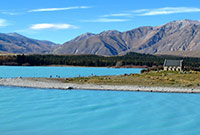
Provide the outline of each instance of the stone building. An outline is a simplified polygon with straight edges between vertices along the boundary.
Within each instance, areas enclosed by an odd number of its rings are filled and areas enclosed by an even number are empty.
[[[183,71],[183,60],[166,60],[165,59],[164,64],[163,66],[165,71]]]

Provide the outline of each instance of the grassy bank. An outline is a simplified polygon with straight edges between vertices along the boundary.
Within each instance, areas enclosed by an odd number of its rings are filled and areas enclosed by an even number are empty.
[[[200,72],[193,71],[189,72],[179,72],[159,71],[151,71],[149,72],[148,72],[140,74],[132,74],[126,75],[128,74],[117,76],[100,76],[84,77],[72,78],[68,78],[67,77],[66,82],[71,83],[81,83],[101,84],[120,85],[130,85],[149,86],[154,86],[173,87],[200,87]]]

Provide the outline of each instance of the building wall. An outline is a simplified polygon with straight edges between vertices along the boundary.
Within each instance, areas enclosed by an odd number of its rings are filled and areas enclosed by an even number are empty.
[[[168,67],[164,66],[164,71],[167,71],[168,69]]]
[[[182,71],[182,67],[178,66],[179,67],[173,67],[171,66],[167,67],[169,66],[164,66],[164,71]]]

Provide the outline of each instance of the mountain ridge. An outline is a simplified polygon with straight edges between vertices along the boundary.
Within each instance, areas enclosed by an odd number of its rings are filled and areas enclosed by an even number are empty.
[[[53,50],[53,53],[58,54],[92,54],[109,56],[126,54],[128,52],[134,52],[150,54],[168,54],[167,52],[171,52],[169,54],[173,54],[176,55],[176,52],[187,52],[197,50],[200,50],[200,21],[189,20],[185,19],[186,20],[180,20],[169,22],[165,24],[158,26],[153,27],[151,26],[145,26],[122,32],[115,30],[104,31],[98,34],[92,34],[92,36],[87,36],[87,38],[80,40],[75,40],[77,42],[72,42],[73,40],[64,43],[64,44]],[[75,39],[79,39],[79,36],[75,38]],[[80,37],[84,35],[83,33]],[[178,53],[181,54],[185,53]]]
[[[154,26],[144,26],[130,30],[122,32],[115,30],[110,30],[101,32],[97,34],[91,33],[86,33],[76,37],[75,38],[60,45],[54,43],[49,41],[43,40],[38,40],[26,37],[17,33],[10,33],[6,34],[0,33],[0,52],[14,53],[41,54],[59,54],[63,55],[84,54],[89,54],[109,56],[123,55],[129,52],[133,52],[149,54],[162,55],[177,55],[191,57],[200,57],[198,53],[200,50],[200,23],[199,21],[184,19],[186,20],[182,20],[172,21],[162,25],[153,27]]]
[[[9,34],[0,33],[0,52],[7,53],[15,53],[36,54],[45,54],[50,52],[56,45],[55,43],[49,41],[43,40],[38,40],[26,37],[17,33],[7,33]]]

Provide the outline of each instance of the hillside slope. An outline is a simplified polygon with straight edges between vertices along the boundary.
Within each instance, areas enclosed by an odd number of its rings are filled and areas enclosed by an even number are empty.
[[[195,51],[200,51],[200,21],[184,20],[170,22],[164,25],[153,27],[148,26],[146,27],[140,27],[129,31],[123,32],[115,31],[117,30],[111,31],[105,31],[101,33],[97,34],[87,33],[77,37],[74,39],[61,45],[54,49],[52,53],[59,54],[89,54],[104,55],[109,56],[126,54],[128,52],[134,52],[152,54],[170,54],[174,55],[178,52],[183,52],[178,54],[183,54],[187,51],[187,56],[190,56],[190,52]]]
[[[34,54],[38,54],[49,53],[53,47],[55,47],[56,44],[49,41],[37,40],[25,37],[21,35],[16,33],[12,33],[6,34],[0,33],[0,52],[3,53],[17,53]]]

